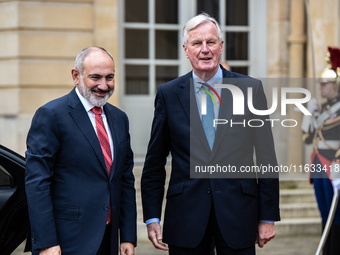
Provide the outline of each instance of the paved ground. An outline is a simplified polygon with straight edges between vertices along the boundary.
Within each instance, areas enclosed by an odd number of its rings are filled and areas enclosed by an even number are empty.
[[[263,249],[257,248],[257,255],[311,255],[315,254],[320,238],[317,236],[303,236],[299,237],[293,237],[295,238],[283,237],[276,238],[269,242]],[[137,247],[135,254],[138,255],[167,255],[168,253],[154,249],[151,243],[145,242],[140,242]],[[11,255],[27,255],[30,253],[23,253],[23,244]]]

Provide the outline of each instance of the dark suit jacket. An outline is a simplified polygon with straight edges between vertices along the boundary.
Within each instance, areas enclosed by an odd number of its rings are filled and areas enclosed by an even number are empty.
[[[197,246],[201,240],[206,229],[212,204],[213,205],[222,235],[229,246],[236,249],[248,247],[254,245],[259,220],[279,221],[279,187],[277,174],[262,177],[275,177],[273,178],[258,178],[252,173],[246,176],[239,176],[227,175],[222,178],[209,178],[214,176],[201,175],[205,178],[190,178],[190,168],[193,172],[196,166],[229,166],[235,166],[238,170],[242,166],[254,166],[253,154],[255,150],[257,165],[277,165],[270,123],[265,120],[263,127],[252,128],[247,125],[230,126],[230,120],[241,123],[245,118],[246,122],[250,119],[265,119],[269,116],[255,116],[249,110],[246,103],[248,95],[247,87],[253,88],[253,100],[255,109],[266,109],[267,105],[261,82],[245,76],[230,72],[222,68],[224,78],[228,78],[224,83],[231,83],[241,89],[245,96],[245,114],[233,116],[232,109],[233,99],[228,89],[222,89],[221,99],[223,104],[220,108],[219,118],[229,120],[228,124],[218,126],[215,137],[215,142],[211,153],[200,119],[191,81],[192,72],[160,86],[156,95],[154,117],[149,145],[142,176],[142,197],[144,220],[152,218],[160,218],[164,191],[166,158],[171,151],[172,165],[165,212],[163,232],[163,241],[169,244],[188,248]]]
[[[125,113],[110,104],[105,104],[104,109],[113,139],[114,147],[114,159],[110,177],[108,176],[100,144],[87,113],[84,108],[74,89],[69,94],[48,103],[37,110],[27,137],[26,166],[26,189],[31,227],[32,241],[32,249],[36,250],[57,245],[61,245],[62,254],[96,254],[102,240],[106,226],[110,199],[112,206],[112,255],[118,254],[118,229],[120,229],[120,242],[128,242],[136,243],[136,211],[133,169],[133,155],[130,145],[130,138],[128,130],[128,119]]]

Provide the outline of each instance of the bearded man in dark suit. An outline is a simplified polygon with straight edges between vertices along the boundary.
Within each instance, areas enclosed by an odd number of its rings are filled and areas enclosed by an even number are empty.
[[[133,170],[133,155],[130,145],[130,137],[128,129],[128,119],[125,113],[107,102],[114,90],[115,66],[111,53],[100,47],[90,47],[81,51],[77,56],[72,73],[73,81],[76,86],[69,94],[48,103],[38,109],[34,116],[27,138],[26,165],[26,189],[31,229],[32,254],[105,254],[118,255],[119,241],[121,254],[133,255],[136,242],[136,208]]]

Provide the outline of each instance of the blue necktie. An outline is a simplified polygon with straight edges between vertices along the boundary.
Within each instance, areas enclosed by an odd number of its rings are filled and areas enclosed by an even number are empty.
[[[212,99],[209,94],[206,94],[206,111],[207,111],[205,115],[202,115],[202,123],[210,149],[212,150],[214,142],[215,136],[215,129],[213,125],[214,119],[214,112],[213,103]]]

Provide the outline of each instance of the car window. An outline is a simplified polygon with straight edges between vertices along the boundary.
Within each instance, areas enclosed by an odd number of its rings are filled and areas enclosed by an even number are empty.
[[[13,180],[12,176],[8,173],[4,167],[0,165],[0,187],[4,187],[7,186],[5,187],[12,186],[13,184]]]

